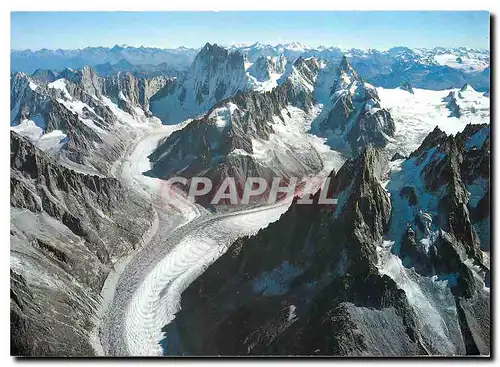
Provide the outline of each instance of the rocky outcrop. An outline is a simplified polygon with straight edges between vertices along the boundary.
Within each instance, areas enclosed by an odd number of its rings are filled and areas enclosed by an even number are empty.
[[[255,92],[241,93],[214,106],[201,118],[193,121],[181,130],[175,132],[162,142],[150,157],[152,168],[148,174],[166,179],[176,176],[191,177],[200,176],[212,178],[215,190],[226,177],[234,177],[238,187],[243,187],[247,177],[262,177],[272,182],[273,177],[281,177],[285,179],[292,177],[300,178],[319,171],[322,167],[322,162],[318,153],[311,146],[308,152],[299,151],[294,152],[293,142],[282,140],[280,136],[274,134],[273,124],[287,124],[290,118],[289,106],[286,86],[280,86],[269,92]],[[270,145],[265,151],[255,151],[255,145]]]
[[[168,84],[151,99],[151,111],[165,123],[170,124],[177,123],[191,117],[195,117],[201,114],[218,102],[234,95],[241,91],[246,91],[250,89],[249,81],[245,72],[243,56],[237,52],[231,53],[216,44],[207,43],[196,56],[186,78],[179,80],[172,84]]]
[[[410,82],[406,80],[402,82],[400,88],[404,90],[410,92],[408,93],[414,94],[414,91],[412,86]]]
[[[458,101],[458,98],[460,98],[460,94],[452,90],[444,100],[446,102],[447,102],[446,106],[450,111],[450,116],[460,118],[462,114]]]
[[[131,252],[140,242],[152,219],[152,209],[144,200],[114,179],[82,174],[63,167],[27,140],[12,132],[11,139],[11,354],[27,356],[94,356],[91,340],[95,326],[95,314],[100,302],[99,295],[105,279],[117,259]]]
[[[381,107],[380,99],[375,88],[361,79],[348,62],[346,57],[343,57],[337,69],[335,78],[330,83],[323,81],[327,94],[325,102],[325,107],[315,124],[316,131],[321,135],[328,137],[330,145],[335,149],[346,150],[354,156],[358,155],[368,144],[377,147],[385,147],[395,133],[395,124],[388,110]]]
[[[247,72],[257,80],[261,82],[267,81],[271,79],[273,75],[281,75],[285,70],[287,62],[286,58],[283,56],[279,56],[274,57],[268,56],[267,57],[261,56],[248,68]]]
[[[379,273],[377,266],[377,249],[389,224],[391,206],[388,196],[380,184],[381,174],[380,153],[370,147],[355,160],[349,160],[333,178],[328,192],[339,199],[338,206],[317,204],[318,194],[313,199],[314,205],[299,205],[297,199],[280,219],[253,237],[240,239],[183,293],[182,309],[173,322],[165,328],[167,338],[164,343],[167,354],[208,355],[407,355],[425,353],[419,344],[414,317],[404,295],[392,279]],[[367,330],[377,327],[377,336]]]

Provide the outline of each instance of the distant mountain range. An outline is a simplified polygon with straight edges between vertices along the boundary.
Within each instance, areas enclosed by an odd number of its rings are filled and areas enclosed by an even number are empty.
[[[473,49],[464,47],[456,48],[437,47],[432,49],[412,49],[405,47],[396,47],[383,51],[372,49],[343,49],[336,47],[310,47],[298,42],[275,45],[257,43],[250,45],[234,45],[227,47],[228,51],[241,53],[249,66],[262,57],[277,57],[284,56],[290,63],[299,57],[312,57],[339,62],[344,54],[360,76],[375,85],[391,88],[399,86],[403,79],[412,83],[414,87],[433,89],[445,89],[451,87],[459,87],[467,82],[477,90],[484,91],[489,89],[490,56],[489,50]],[[129,71],[141,75],[161,75],[176,76],[189,69],[200,49],[181,47],[174,49],[164,49],[148,47],[117,46],[111,47],[90,47],[74,50],[54,50],[42,49],[37,51],[27,50],[11,50],[11,72],[20,71],[31,74],[38,70],[46,70],[59,71],[65,68],[80,68],[86,65],[93,67],[100,75],[105,76],[121,71]]]
[[[28,73],[32,73],[38,69],[44,69],[61,70],[65,68],[80,68],[86,65],[94,67],[101,64],[114,64],[127,62],[133,65],[147,64],[158,65],[166,62],[172,67],[179,69],[185,69],[190,65],[197,53],[197,50],[188,48],[181,47],[176,49],[163,49],[147,47],[141,47],[119,46],[117,45],[111,48],[105,47],[87,47],[82,49],[72,50],[65,50],[59,49],[55,50],[43,49],[36,51],[29,50],[15,51],[11,51],[11,71],[22,71]]]

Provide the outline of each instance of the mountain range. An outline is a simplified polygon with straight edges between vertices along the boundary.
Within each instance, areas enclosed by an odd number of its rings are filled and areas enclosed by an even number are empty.
[[[273,46],[259,44],[224,47],[208,43],[202,48],[168,50],[119,46],[68,50],[12,51],[10,96],[11,156],[11,354],[32,356],[229,355],[304,355],[339,356],[490,355],[490,143],[489,52],[464,48],[423,50],[400,47],[385,51],[308,47],[299,43]],[[311,205],[302,205],[297,197],[270,205],[256,198],[247,206],[230,203],[210,205],[211,192],[193,202],[184,197],[185,186],[168,187],[167,180],[179,176],[191,181],[194,177],[211,178],[216,189],[228,177],[241,189],[248,177],[278,178],[289,183],[293,178],[331,179],[326,191],[338,199],[337,204],[322,205],[314,193]]]
[[[357,49],[343,49],[336,47],[312,47],[296,42],[274,46],[258,43],[250,45],[234,45],[226,48],[230,51],[236,51],[245,57],[248,63],[253,63],[262,56],[278,57],[283,56],[291,61],[300,56],[339,61],[344,54],[363,78],[377,85],[393,88],[401,85],[401,79],[408,79],[415,86],[427,89],[445,89],[452,86],[458,87],[467,82],[477,90],[484,91],[488,88],[490,56],[488,50],[465,48],[456,48],[438,47],[431,49],[396,47],[383,51],[372,49],[365,50]],[[80,68],[86,65],[90,66],[103,75],[116,71],[131,71],[139,73],[158,73],[173,75],[187,70],[190,66],[200,49],[181,47],[174,49],[166,49],[147,47],[118,46],[110,47],[88,47],[76,50],[11,50],[11,72],[20,71],[31,74],[38,70],[46,70],[59,71],[65,68]]]

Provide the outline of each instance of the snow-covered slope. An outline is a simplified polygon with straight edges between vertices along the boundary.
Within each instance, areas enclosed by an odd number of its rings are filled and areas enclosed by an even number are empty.
[[[15,73],[11,79],[11,129],[31,139],[37,146],[66,164],[81,170],[97,172],[107,174],[117,159],[123,154],[126,147],[140,131],[159,123],[158,118],[150,117],[149,106],[149,97],[168,81],[156,78],[140,81],[131,74],[123,73],[107,78],[100,78],[91,68],[85,67],[79,70],[66,70],[63,77],[48,83],[33,79],[22,73]]]
[[[400,88],[391,89],[376,88],[381,100],[381,105],[389,111],[395,122],[395,129],[394,138],[389,144],[387,148],[390,152],[399,152],[404,155],[408,155],[419,146],[427,134],[437,126],[448,134],[454,134],[464,129],[468,123],[478,124],[490,122],[489,98],[467,86],[466,91],[462,92],[458,89],[436,91],[413,88],[413,94]],[[449,96],[457,96],[457,100],[462,109],[459,118],[449,110]]]
[[[314,123],[314,130],[319,134],[327,137],[331,146],[336,150],[349,151],[354,157],[365,147],[369,144],[379,147],[385,147],[392,138],[395,129],[394,122],[389,111],[381,106],[381,101],[375,88],[363,80],[351,66],[344,56],[340,65],[330,64],[324,66],[318,80],[318,86],[315,92],[316,99],[324,106],[321,114]]]
[[[280,86],[269,92],[252,92],[240,94],[216,105],[201,118],[193,121],[161,143],[151,156],[152,168],[149,174],[166,179],[178,175],[188,178],[201,175],[212,178],[215,186],[227,177],[234,177],[237,184],[244,184],[246,177],[262,177],[271,181],[273,177],[281,177],[285,179],[291,177],[301,178],[322,171],[325,164],[329,165],[331,160],[342,160],[342,156],[329,150],[319,138],[307,133],[312,119],[317,115],[317,110],[313,109],[307,113],[289,103],[286,86]]]
[[[235,95],[238,91],[247,91],[251,86],[245,70],[243,56],[237,52],[231,53],[221,47],[207,43],[197,55],[186,78],[166,87],[151,99],[151,109],[154,115],[158,116],[164,123],[171,124],[180,122],[188,118],[195,117],[208,110],[211,106],[225,98]]]

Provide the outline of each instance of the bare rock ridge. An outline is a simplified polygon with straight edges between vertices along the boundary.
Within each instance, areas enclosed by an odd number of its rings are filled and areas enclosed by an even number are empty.
[[[176,79],[175,83],[169,84],[153,97],[151,101],[151,111],[165,123],[170,124],[180,122],[189,118],[193,118],[207,110],[216,103],[241,91],[246,91],[250,89],[249,81],[244,68],[244,57],[237,52],[229,52],[216,44],[207,43],[196,56],[186,77],[181,79]]]
[[[77,173],[58,164],[26,139],[11,131],[11,328],[12,332],[11,351],[12,355],[43,356],[92,356],[94,352],[89,340],[95,325],[95,313],[100,301],[99,296],[104,280],[118,258],[131,252],[137,245],[152,221],[152,209],[143,199],[114,179]]]
[[[189,178],[202,174],[213,179],[217,184],[227,177],[235,177],[237,185],[243,185],[247,177],[262,177],[270,180],[274,177],[302,177],[319,171],[323,167],[321,159],[316,151],[311,148],[309,152],[294,152],[294,147],[288,142],[282,142],[289,147],[286,151],[270,150],[268,160],[260,159],[254,148],[253,141],[273,141],[280,138],[270,135],[274,134],[273,124],[285,124],[291,117],[289,110],[290,103],[288,86],[283,84],[268,92],[248,92],[240,93],[217,104],[200,118],[193,121],[181,130],[175,132],[162,142],[150,157],[152,169],[148,174],[166,179],[176,176]]]
[[[340,200],[336,206],[293,204],[279,220],[252,237],[238,240],[183,293],[181,310],[174,321],[165,328],[166,338],[162,343],[167,354],[208,355],[335,355],[343,356],[370,355],[396,356],[438,354],[489,354],[490,346],[489,271],[484,261],[474,221],[489,220],[489,214],[485,213],[472,220],[468,210],[473,210],[466,185],[482,183],[489,172],[489,125],[470,125],[461,133],[450,137],[437,129],[428,135],[418,150],[402,162],[401,175],[407,175],[410,167],[422,180],[424,188],[409,186],[400,192],[393,192],[398,173],[389,173],[383,153],[369,146],[357,158],[347,161],[334,177],[329,191]],[[421,211],[430,212],[421,190],[434,199],[436,209],[430,226]],[[403,201],[410,210],[406,226],[396,231]],[[446,327],[434,327],[427,320],[434,317]],[[397,232],[403,234],[392,243],[386,240]],[[388,179],[389,196],[380,183]],[[484,196],[490,192],[485,186]]]
[[[394,281],[377,270],[377,242],[381,242],[390,220],[390,201],[374,170],[381,156],[377,151],[370,147],[356,159],[348,161],[334,177],[329,191],[334,195],[342,197],[337,207],[317,204],[317,194],[314,205],[300,205],[296,201],[280,219],[253,237],[240,239],[183,293],[182,309],[172,324],[166,327],[165,347],[168,353],[239,355],[399,355],[419,354],[423,351],[418,341],[414,318],[402,292]],[[392,328],[382,328],[375,339],[364,335],[368,327],[389,323]],[[187,336],[194,325],[199,329],[196,335]]]
[[[336,72],[336,76],[328,90],[329,94],[325,103],[327,107],[317,121],[317,132],[329,138],[331,146],[338,149],[349,150],[354,157],[369,144],[380,148],[385,147],[394,135],[395,125],[389,111],[381,107],[380,99],[376,90],[373,86],[365,82],[350,65],[344,56]],[[346,148],[345,144],[346,140],[348,144]]]

